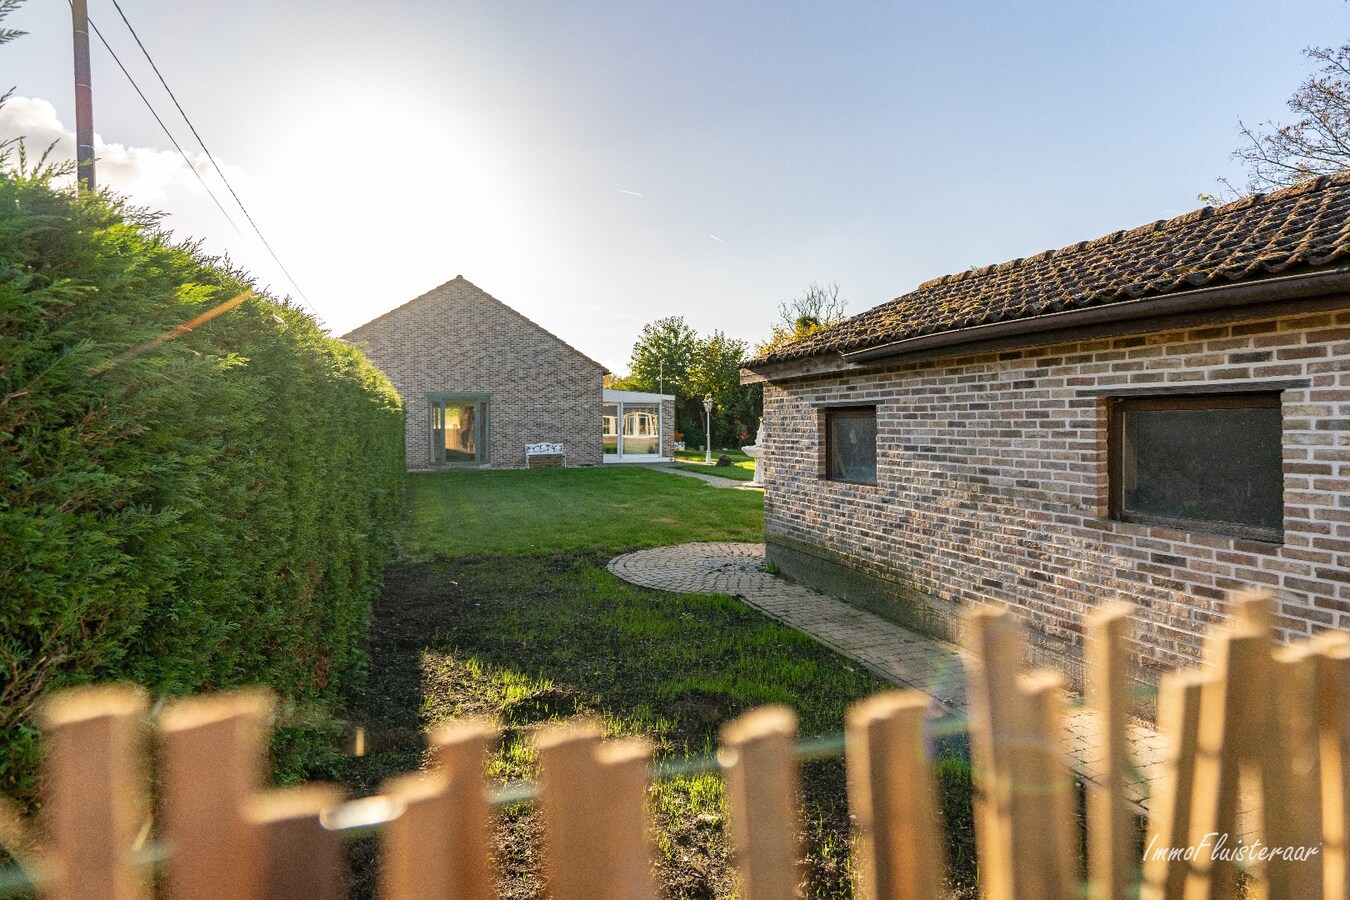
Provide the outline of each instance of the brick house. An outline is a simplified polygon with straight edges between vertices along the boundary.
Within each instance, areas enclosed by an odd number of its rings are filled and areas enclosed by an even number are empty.
[[[460,276],[349,332],[343,339],[359,344],[370,359],[385,372],[404,399],[407,416],[406,445],[409,471],[454,467],[524,468],[526,444],[563,443],[567,465],[592,465],[602,463],[601,415],[604,367]]]
[[[1277,629],[1285,639],[1350,626],[1350,177],[1349,172],[993,266],[947,276],[747,364],[746,381],[764,381],[767,556],[785,573],[926,632],[956,638],[958,608],[982,601],[1010,605],[1026,614],[1035,655],[1076,675],[1080,670],[1084,613],[1121,595],[1136,601],[1134,652],[1144,673],[1198,662],[1205,629],[1225,617],[1227,591],[1249,583],[1270,588],[1278,599]]]

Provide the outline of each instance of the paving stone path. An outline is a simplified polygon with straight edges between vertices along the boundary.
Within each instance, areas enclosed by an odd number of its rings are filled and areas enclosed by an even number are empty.
[[[651,469],[675,475],[697,479],[713,487],[755,490],[763,490],[762,485],[751,486],[749,482],[736,479],[686,470],[677,468],[673,465],[650,465]]]
[[[966,703],[961,650],[954,645],[920,635],[886,619],[765,571],[764,544],[707,542],[684,544],[634,552],[612,559],[607,568],[620,579],[642,586],[679,593],[727,594],[737,598],[783,624],[803,632],[893,684],[921,690],[935,699],[935,714],[964,714]],[[1161,736],[1144,722],[1133,723],[1130,736],[1138,770],[1130,794],[1141,812],[1147,807],[1147,783],[1159,770],[1165,745]],[[1086,709],[1072,708],[1066,722],[1066,749],[1080,772],[1089,772],[1102,757],[1096,717]]]

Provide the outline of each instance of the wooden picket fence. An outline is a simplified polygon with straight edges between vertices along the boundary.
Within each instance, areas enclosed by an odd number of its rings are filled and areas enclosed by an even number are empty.
[[[1106,605],[1089,618],[1086,703],[1101,724],[1102,761],[1088,781],[1086,873],[1074,781],[1062,749],[1066,680],[1057,672],[1023,672],[1023,633],[1011,613],[978,608],[967,619],[971,746],[976,778],[976,825],[981,895],[989,899],[1230,900],[1242,868],[1247,898],[1349,900],[1346,830],[1350,817],[1350,637],[1340,633],[1277,649],[1271,639],[1271,603],[1262,596],[1237,597],[1234,622],[1210,637],[1205,670],[1167,674],[1160,686],[1158,724],[1171,744],[1163,777],[1154,784],[1142,863],[1138,825],[1124,788],[1132,765],[1125,740],[1130,704],[1124,660],[1128,606]],[[452,723],[429,736],[436,763],[431,772],[394,778],[379,796],[346,803],[333,786],[264,789],[261,774],[271,704],[261,693],[183,700],[156,717],[159,796],[155,843],[165,849],[157,889],[145,861],[147,810],[145,699],[135,690],[107,687],[70,691],[49,702],[43,723],[49,740],[42,846],[26,863],[42,897],[54,900],[143,900],[155,892],[172,900],[335,900],[346,896],[346,854],[333,823],[358,819],[381,822],[380,896],[389,900],[487,900],[495,895],[485,758],[498,734],[484,722]],[[641,740],[603,740],[594,724],[574,723],[548,727],[538,739],[548,895],[557,900],[638,900],[657,896],[646,807],[653,750]],[[857,894],[867,900],[936,900],[944,895],[944,838],[930,761],[923,750],[927,696],[911,691],[881,694],[855,705],[844,724],[848,793],[858,837]],[[743,900],[781,900],[800,895],[802,850],[795,718],[788,709],[771,707],[750,712],[723,727],[720,750],[734,859]],[[1281,850],[1271,858],[1237,861],[1214,849],[1220,835],[1235,849],[1239,798],[1256,796],[1259,846]]]

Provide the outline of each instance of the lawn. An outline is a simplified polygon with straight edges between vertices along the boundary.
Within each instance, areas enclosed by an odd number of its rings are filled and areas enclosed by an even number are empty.
[[[715,451],[713,455],[714,464],[722,456],[728,457],[733,465],[721,467],[706,465],[706,453],[702,451],[685,450],[675,452],[675,456],[678,461],[674,467],[683,470],[704,473],[737,480],[748,481],[754,477],[755,461],[749,456],[738,450]]]
[[[576,548],[632,549],[694,541],[763,541],[762,496],[758,492],[715,490],[697,481],[635,466],[608,466],[595,468],[451,472],[409,475],[409,510],[403,541],[405,552],[419,559],[451,558],[494,553],[523,553]]]
[[[864,669],[729,597],[667,594],[626,584],[604,568],[623,549],[693,540],[762,540],[762,494],[712,488],[692,479],[629,468],[410,475],[411,504],[401,561],[390,567],[372,624],[371,677],[349,713],[369,734],[369,754],[346,762],[339,774],[355,794],[373,793],[383,778],[422,766],[424,731],[457,715],[496,716],[508,730],[489,772],[504,781],[535,776],[532,735],[541,723],[579,715],[593,716],[609,734],[643,735],[653,742],[662,761],[705,758],[715,749],[717,726],[753,706],[777,702],[797,709],[803,736],[838,733],[847,705],[885,686]],[[662,780],[652,795],[661,882],[671,898],[730,898],[736,889],[727,859],[721,779],[712,771]],[[837,757],[804,765],[808,897],[849,898],[850,841],[842,762]],[[500,809],[496,837],[505,899],[542,897],[538,815],[530,804]],[[360,896],[372,896],[373,845],[369,838],[354,849]],[[969,828],[968,793],[958,790],[950,814]]]

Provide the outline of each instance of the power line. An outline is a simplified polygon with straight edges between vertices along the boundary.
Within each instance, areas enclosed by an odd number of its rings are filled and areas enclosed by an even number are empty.
[[[242,233],[225,208],[176,140],[152,105],[91,19],[89,23],[96,35],[112,57],[122,72],[189,168],[197,178],[222,214],[238,234]]]
[[[318,312],[290,273],[265,237],[219,166],[214,155],[209,151],[200,135],[167,83],[161,72],[117,1],[112,0],[114,6],[166,92],[172,101],[195,138],[250,225],[279,268],[311,311],[318,317]]]

